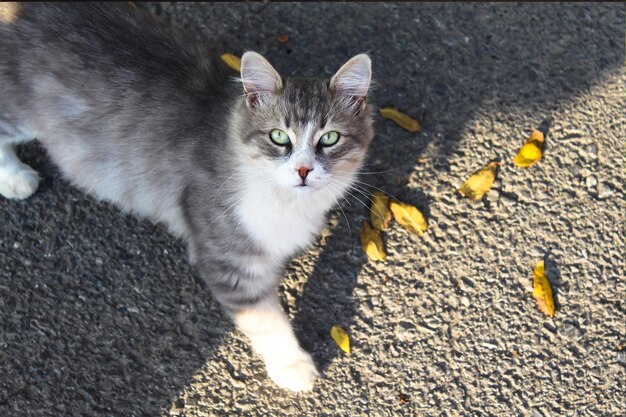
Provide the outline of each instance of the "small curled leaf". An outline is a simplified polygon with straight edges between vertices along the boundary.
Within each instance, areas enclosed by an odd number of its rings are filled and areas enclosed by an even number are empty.
[[[372,204],[370,212],[370,217],[373,228],[380,231],[385,231],[389,229],[392,218],[392,214],[389,209],[389,198],[381,192],[377,191],[372,194]]]
[[[541,311],[549,316],[554,317],[555,309],[552,291],[551,287],[545,273],[544,261],[540,261],[535,267],[533,275],[533,295],[535,298]]]
[[[429,226],[426,219],[422,212],[412,205],[400,202],[392,201],[390,203],[390,208],[396,221],[401,225],[413,233],[422,236]]]
[[[418,121],[403,113],[393,108],[383,108],[379,110],[382,117],[392,120],[404,129],[408,131],[413,133],[418,132],[422,129]]]
[[[381,261],[385,260],[386,256],[384,249],[380,231],[371,228],[368,222],[364,222],[361,229],[360,234],[361,241],[362,247],[363,252],[366,253],[369,259],[375,261]]]
[[[223,53],[220,58],[228,65],[228,66],[236,71],[240,72],[241,68],[241,59],[238,57],[234,55],[227,53]]]
[[[534,130],[529,138],[526,142],[520,149],[514,160],[514,165],[521,167],[527,167],[533,164],[542,158],[543,147],[544,143],[544,134],[538,130]]]
[[[348,354],[350,354],[350,342],[349,337],[346,331],[338,325],[333,325],[330,331],[330,335],[340,348],[342,350]]]
[[[493,161],[486,166],[479,170],[469,177],[467,181],[461,185],[457,192],[471,199],[476,201],[481,199],[485,193],[489,191],[495,181],[498,164],[500,163]]]

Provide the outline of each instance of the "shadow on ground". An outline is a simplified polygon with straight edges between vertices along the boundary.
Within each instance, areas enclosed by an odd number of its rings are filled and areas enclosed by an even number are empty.
[[[166,415],[171,404],[208,359],[233,367],[214,350],[231,329],[217,307],[195,281],[181,243],[170,238],[163,229],[125,216],[106,204],[98,204],[63,182],[38,145],[20,147],[20,154],[46,178],[40,191],[25,203],[0,200],[2,219],[0,230],[0,369],[0,412],[5,415]],[[377,117],[376,134],[365,171],[381,173],[363,175],[361,179],[427,211],[428,195],[407,186],[419,158],[428,151],[435,170],[447,170],[466,129],[476,112],[536,110],[539,123],[556,105],[598,84],[607,72],[620,71],[623,61],[623,6],[580,4],[302,4],[280,3],[227,4],[156,4],[140,5],[159,14],[164,21],[200,39],[223,39],[224,51],[239,53],[250,48],[265,54],[281,73],[300,76],[331,75],[352,55],[365,51],[371,53],[377,85],[371,101],[376,107],[393,106],[420,119],[424,131],[413,135]],[[332,213],[339,221],[327,239],[299,299],[295,326],[304,346],[311,350],[322,370],[340,353],[327,336],[332,324],[351,325],[363,300],[353,294],[366,258],[359,252],[358,231],[368,211],[352,196],[349,204],[343,203],[347,221],[339,211]],[[276,38],[285,33],[290,39],[281,45]],[[208,392],[208,401],[220,394]],[[216,385],[225,376],[215,375]],[[536,105],[548,102],[553,108]]]

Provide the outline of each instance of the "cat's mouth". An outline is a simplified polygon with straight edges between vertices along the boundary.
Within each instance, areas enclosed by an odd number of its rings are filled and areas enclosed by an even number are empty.
[[[314,189],[314,187],[309,183],[304,181],[299,184],[293,186],[293,188],[297,194],[301,195],[311,193]]]

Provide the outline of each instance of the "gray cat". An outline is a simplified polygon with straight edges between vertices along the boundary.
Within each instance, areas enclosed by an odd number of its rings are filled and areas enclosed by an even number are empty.
[[[188,244],[190,259],[212,292],[265,361],[268,374],[278,386],[296,391],[311,389],[318,373],[309,354],[302,350],[278,301],[277,286],[287,262],[314,241],[326,222],[326,214],[353,183],[373,137],[371,109],[366,100],[371,76],[371,61],[364,53],[351,58],[330,80],[282,78],[264,57],[252,51],[242,56],[240,79],[203,46],[195,46],[126,4],[25,4],[1,3],[0,8],[0,193],[8,198],[25,199],[37,189],[39,174],[18,159],[11,145],[37,138],[63,173],[76,186],[102,200],[113,202],[125,211],[166,224],[170,231]]]

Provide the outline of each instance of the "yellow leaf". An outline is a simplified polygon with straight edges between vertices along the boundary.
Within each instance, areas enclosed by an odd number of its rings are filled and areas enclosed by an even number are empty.
[[[370,260],[379,261],[385,260],[386,256],[383,245],[382,239],[379,231],[370,227],[369,223],[364,222],[361,229],[360,234],[362,249],[367,255]]]
[[[499,163],[494,161],[489,163],[489,164],[476,172],[459,188],[458,192],[473,200],[480,200],[486,192],[490,190],[496,178],[496,171]]]
[[[370,212],[370,216],[372,225],[374,229],[381,231],[385,231],[389,229],[392,218],[392,214],[389,210],[389,198],[381,192],[377,191],[372,194],[372,206]]]
[[[383,108],[379,110],[382,117],[389,119],[393,121],[406,130],[413,133],[421,131],[421,127],[418,121],[412,118],[405,114],[400,112],[396,109],[392,108]]]
[[[544,141],[544,137],[543,133],[535,129],[525,144],[520,149],[514,160],[514,165],[521,167],[527,167],[533,164],[541,158]]]
[[[339,326],[335,325],[330,329],[330,334],[333,339],[342,350],[350,355],[350,342],[349,337],[345,330]]]
[[[221,54],[221,58],[228,66],[237,71],[240,72],[241,66],[241,62],[240,58],[234,55],[227,53]]]
[[[390,201],[390,208],[396,221],[401,225],[421,237],[428,227],[427,221],[423,214],[415,207],[411,205],[394,201]]]
[[[555,312],[554,302],[551,288],[546,276],[544,268],[544,261],[540,261],[536,266],[534,270],[533,285],[533,294],[537,301],[540,310],[544,313],[553,317]]]

